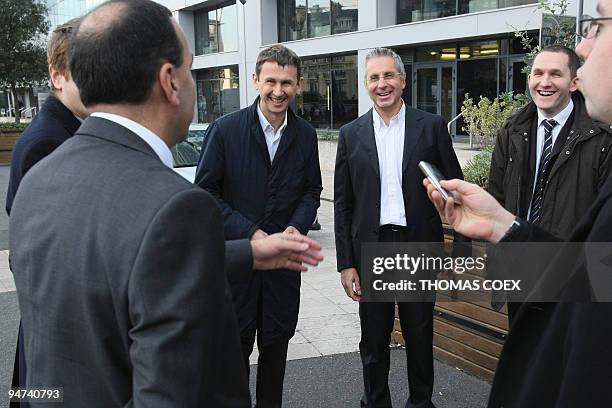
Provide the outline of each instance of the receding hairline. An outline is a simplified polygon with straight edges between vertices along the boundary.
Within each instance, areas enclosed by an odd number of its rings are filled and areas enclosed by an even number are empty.
[[[125,10],[128,6],[126,3],[120,2],[113,2],[104,4],[98,7],[85,16],[81,22],[78,29],[77,36],[84,34],[95,34],[107,30],[112,24],[116,24],[122,17]]]

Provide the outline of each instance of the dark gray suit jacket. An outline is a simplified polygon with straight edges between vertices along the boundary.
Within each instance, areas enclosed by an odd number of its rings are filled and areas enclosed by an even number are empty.
[[[236,322],[224,272],[224,246],[222,221],[218,207],[210,195],[164,166],[149,146],[135,134],[113,122],[94,117],[86,120],[76,135],[31,170],[22,181],[10,218],[10,249],[24,329],[28,386],[61,386],[64,390],[64,407],[200,407],[251,406],[248,385],[242,362]]]

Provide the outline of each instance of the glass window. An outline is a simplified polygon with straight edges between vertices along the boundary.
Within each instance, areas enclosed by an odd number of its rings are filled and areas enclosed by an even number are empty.
[[[306,24],[307,10],[306,0],[285,0],[278,2],[278,19],[279,41],[281,42],[297,40],[307,38]]]
[[[330,4],[329,0],[308,0],[308,38],[323,36],[331,34],[330,19]]]
[[[464,44],[460,44],[459,53],[459,59],[468,59],[476,57],[491,57],[499,55],[499,41],[494,40],[492,41],[481,41],[468,43]]]
[[[235,3],[217,10],[218,32],[218,52],[238,51],[237,26],[237,7]]]
[[[358,31],[358,0],[278,0],[277,11],[279,42],[283,42],[347,32]]]
[[[237,51],[238,47],[237,32],[237,9],[235,3],[222,8],[211,10],[198,10],[194,12],[195,44],[195,55],[200,55],[228,51]]]
[[[416,61],[418,62],[439,61],[456,60],[456,52],[457,50],[455,45],[442,44],[442,45],[431,46],[425,47],[418,47],[416,54]]]
[[[357,55],[345,55],[304,59],[302,63],[304,82],[301,94],[297,99],[297,114],[309,121],[315,128],[330,129],[337,129],[358,117],[358,99],[357,94],[360,84],[357,77]]]
[[[337,34],[341,33],[357,31],[358,27],[357,23],[358,21],[358,15],[357,0],[340,0],[336,1],[331,1],[332,15],[332,34]]]
[[[358,99],[357,94],[359,85],[357,77],[357,55],[348,55],[346,56],[338,56],[332,57],[332,110],[331,114],[332,122],[332,128],[337,129],[358,117]]]
[[[197,100],[198,106],[198,122],[203,123],[210,123],[219,117],[240,109],[239,83],[237,66],[232,66],[228,67],[200,70],[196,71]]]
[[[460,112],[466,93],[477,102],[481,96],[485,96],[491,99],[497,97],[497,58],[492,58],[488,59],[480,59],[461,61],[457,62],[457,90],[456,111]],[[461,118],[457,124],[457,134],[466,134],[461,129],[465,124]]]
[[[303,106],[307,120],[316,128],[329,128],[331,115],[331,62],[329,57],[302,60],[302,67],[304,82],[302,92]]]
[[[397,23],[399,24],[426,20],[456,15],[456,0],[397,0]]]

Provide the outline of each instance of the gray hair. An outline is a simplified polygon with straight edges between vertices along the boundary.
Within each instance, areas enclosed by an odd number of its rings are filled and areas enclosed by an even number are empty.
[[[403,62],[401,58],[397,53],[390,49],[380,47],[382,48],[376,48],[368,53],[365,60],[365,66],[366,68],[370,59],[380,57],[388,57],[393,58],[396,70],[401,74],[401,78],[405,80],[406,76],[405,70]],[[364,78],[367,82],[367,68],[366,73]]]

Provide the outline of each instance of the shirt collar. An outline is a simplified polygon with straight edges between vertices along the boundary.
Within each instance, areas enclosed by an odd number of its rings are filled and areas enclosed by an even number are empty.
[[[373,110],[373,124],[375,132],[378,132],[382,126],[386,126],[384,121],[378,113],[374,107]],[[400,120],[404,118],[406,109],[402,98],[402,105],[399,112],[391,118],[389,123],[389,127],[396,120]]]
[[[260,108],[259,103],[257,105],[257,111],[259,119],[259,121],[263,131],[265,132],[268,128],[269,126],[276,134],[276,132],[273,127],[266,118]],[[284,121],[279,130],[282,134],[287,125],[287,118],[288,116],[286,111]]]
[[[565,124],[571,114],[573,110],[574,106],[573,99],[572,101],[571,97],[569,102],[565,108],[551,119],[555,120],[561,129]],[[538,127],[541,126],[543,121],[547,119],[541,112],[538,107]]]
[[[170,168],[173,168],[173,160],[171,150],[161,138],[147,128],[136,122],[123,116],[105,112],[94,112],[89,116],[102,118],[118,124],[133,132],[146,142],[154,151],[160,159],[164,165]]]

